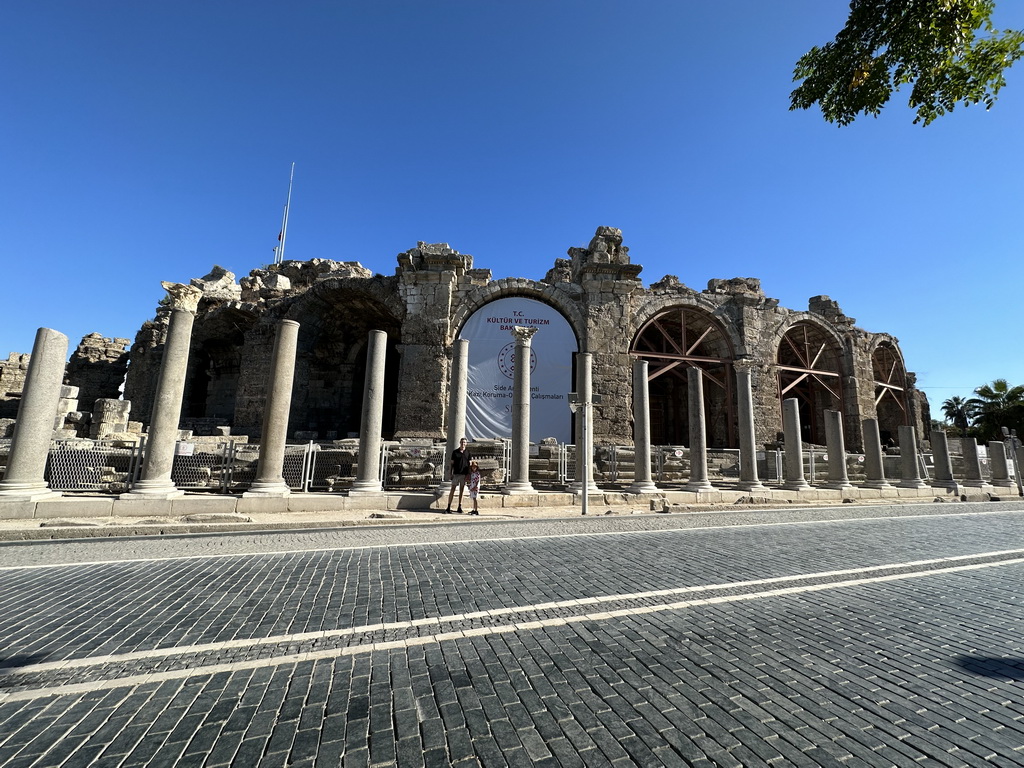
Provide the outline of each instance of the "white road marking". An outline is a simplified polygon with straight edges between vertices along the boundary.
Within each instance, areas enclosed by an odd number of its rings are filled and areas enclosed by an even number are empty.
[[[106,690],[256,668],[319,660],[461,639],[633,616],[719,604],[746,601],[969,571],[1001,566],[1024,564],[1024,556],[995,562],[954,565],[941,568],[778,588],[743,594],[700,598],[655,605],[595,612],[582,615],[509,623],[504,625],[457,630],[410,638],[211,665],[187,669],[126,676],[116,679],[7,693],[0,691],[0,703],[74,694],[96,690]],[[1024,553],[1019,549],[945,558],[757,580],[574,600],[412,621],[359,627],[335,631],[220,643],[31,665],[7,673],[9,682],[16,683],[18,675],[60,669],[66,669],[166,655],[170,653],[187,653],[265,643],[295,642],[307,639],[373,631],[386,628],[399,628],[455,622],[474,617],[511,614],[592,602],[596,603],[717,590],[742,586],[775,584],[830,576],[861,574],[884,569],[914,567],[981,557]]]

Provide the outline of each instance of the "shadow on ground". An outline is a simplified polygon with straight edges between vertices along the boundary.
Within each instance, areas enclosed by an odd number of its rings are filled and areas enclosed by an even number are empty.
[[[955,658],[955,662],[966,671],[981,676],[1005,680],[1019,681],[1024,680],[1024,658],[1012,658],[960,655]]]

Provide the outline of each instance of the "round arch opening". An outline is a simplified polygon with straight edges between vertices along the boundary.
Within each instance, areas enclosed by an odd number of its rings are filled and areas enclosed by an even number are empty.
[[[899,427],[910,423],[909,411],[907,399],[907,380],[905,366],[899,350],[890,342],[882,342],[872,354],[875,405],[881,441],[884,446],[890,441],[899,442]]]
[[[639,331],[630,350],[632,356],[648,361],[648,370],[651,434],[652,443],[656,445],[690,445],[687,368],[700,367],[704,373],[704,401],[707,442],[709,447],[737,447],[737,433],[735,423],[733,362],[734,356],[732,346],[723,328],[709,313],[694,307],[677,307],[660,313],[647,322]]]
[[[512,430],[513,379],[515,361],[515,344],[510,330],[516,325],[538,329],[531,340],[530,438],[534,443],[550,436],[562,443],[572,442],[572,418],[567,396],[573,388],[573,367],[578,341],[570,323],[557,309],[539,300],[523,296],[507,296],[485,304],[468,316],[456,338],[469,340],[468,380],[466,414],[466,436],[472,439],[510,437]]]
[[[826,444],[824,410],[842,410],[843,398],[839,348],[833,339],[815,324],[801,321],[787,331],[780,343],[777,358],[781,410],[781,400],[794,399],[798,400],[801,429],[801,441],[822,446]]]
[[[364,391],[369,333],[375,329],[387,333],[385,352],[384,410],[382,416],[382,437],[390,440],[395,430],[397,409],[401,335],[401,325],[385,306],[372,297],[356,292],[339,289],[314,298],[290,314],[300,325],[296,364],[296,380],[305,382],[305,386],[296,388],[293,394],[289,430],[315,433],[322,439],[344,438],[359,435]]]

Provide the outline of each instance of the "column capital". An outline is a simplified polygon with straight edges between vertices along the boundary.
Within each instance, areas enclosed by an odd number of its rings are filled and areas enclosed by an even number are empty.
[[[199,301],[203,294],[202,290],[195,286],[188,285],[163,281],[161,285],[167,293],[166,302],[172,309],[178,309],[190,312],[194,314],[197,310]]]
[[[525,345],[529,345],[532,338],[538,329],[536,327],[514,326],[511,329],[511,334],[517,343],[521,342]]]

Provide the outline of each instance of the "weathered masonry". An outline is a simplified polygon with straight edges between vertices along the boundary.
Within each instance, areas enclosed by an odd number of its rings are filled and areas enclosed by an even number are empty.
[[[764,294],[756,278],[713,279],[704,291],[693,290],[669,274],[645,289],[639,277],[642,267],[631,263],[619,229],[601,226],[587,247],[570,248],[541,281],[519,278],[492,279],[491,270],[474,267],[473,258],[442,244],[424,244],[398,255],[397,268],[392,276],[375,275],[355,262],[293,261],[254,271],[239,282],[221,267],[191,284],[202,290],[189,357],[181,427],[211,435],[216,428],[259,438],[276,323],[285,318],[300,323],[289,428],[291,438],[341,439],[358,433],[369,331],[386,332],[384,438],[445,438],[452,348],[472,315],[496,300],[515,297],[531,299],[553,308],[571,327],[578,351],[593,354],[592,390],[603,398],[593,411],[596,444],[632,444],[632,359],[647,360],[652,444],[689,445],[687,369],[703,368],[707,442],[710,447],[738,446],[736,371],[747,369],[753,382],[753,419],[757,444],[774,442],[782,430],[782,400],[797,399],[804,442],[826,444],[826,410],[840,411],[848,448],[861,450],[863,419],[877,419],[882,443],[898,439],[898,427],[909,424],[927,436],[931,422],[926,399],[914,384],[894,335],[863,331],[827,296],[812,297],[806,311],[786,309]],[[132,418],[149,424],[169,313],[165,307],[136,334],[123,395],[132,402]]]

